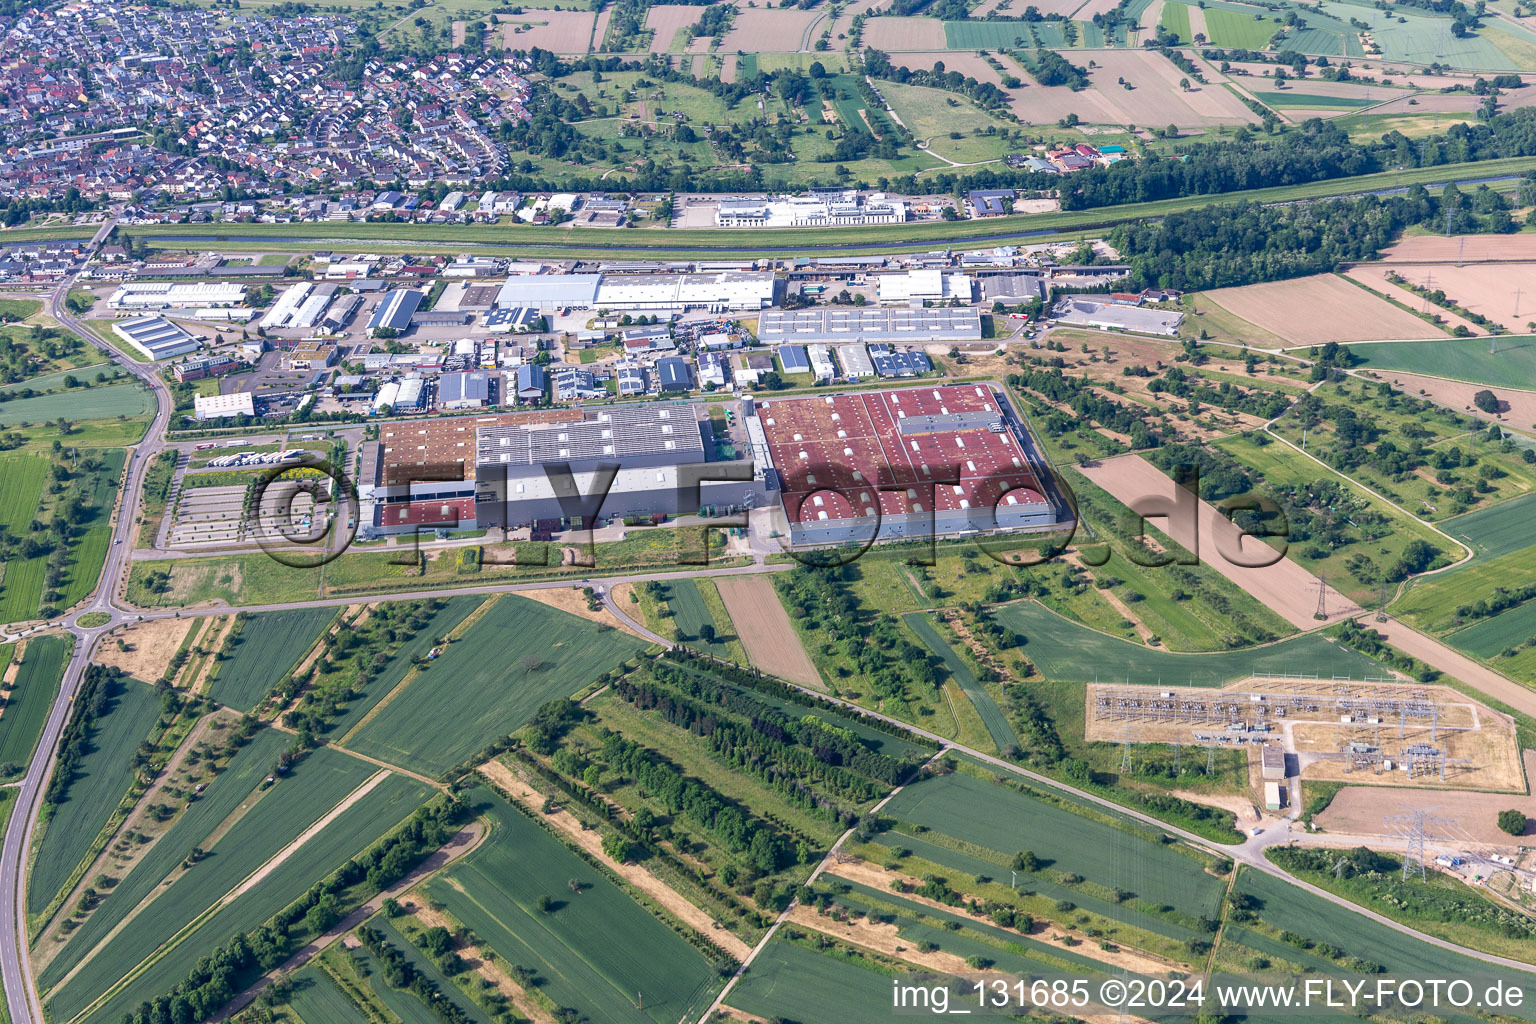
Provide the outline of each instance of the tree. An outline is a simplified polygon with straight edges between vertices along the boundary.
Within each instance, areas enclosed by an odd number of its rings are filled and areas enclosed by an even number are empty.
[[[1521,836],[1525,831],[1529,821],[1524,813],[1515,809],[1500,811],[1497,817],[1497,826],[1506,833],[1513,836]]]
[[[1502,404],[1498,397],[1490,390],[1484,389],[1477,392],[1473,397],[1473,404],[1480,410],[1486,413],[1495,414],[1501,410]]]

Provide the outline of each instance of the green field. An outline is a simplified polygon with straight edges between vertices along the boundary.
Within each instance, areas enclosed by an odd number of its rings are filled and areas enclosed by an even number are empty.
[[[1253,13],[1207,5],[1204,12],[1208,42],[1212,46],[1260,50],[1264,49],[1279,26],[1267,16],[1256,20]]]
[[[56,604],[60,608],[68,608],[83,600],[94,590],[111,543],[111,515],[116,502],[117,489],[127,455],[123,450],[109,450],[100,453],[101,467],[93,471],[85,485],[89,488],[88,505],[91,511],[90,517],[80,524],[82,531],[71,543],[63,581]]]
[[[1193,43],[1188,6],[1182,3],[1167,3],[1163,9],[1160,21],[1160,25],[1177,36],[1183,44],[1189,45]]]
[[[734,625],[728,621],[723,622],[710,612],[695,580],[679,579],[663,583],[664,599],[671,610],[679,641],[716,657],[728,660],[737,660],[730,641],[735,637]],[[703,641],[699,630],[706,624],[716,629],[715,638],[712,642]]]
[[[209,697],[219,703],[249,712],[263,700],[271,688],[296,666],[320,634],[336,617],[337,609],[321,607],[257,614],[243,621],[232,653],[219,663],[208,691]]]
[[[1451,634],[1447,639],[1456,648],[1480,658],[1489,659],[1496,657],[1501,651],[1524,643],[1536,635],[1536,601],[1528,601],[1492,617],[1481,619],[1470,625]]]
[[[925,613],[915,612],[902,616],[902,620],[928,649],[942,662],[948,675],[964,692],[975,708],[997,751],[1021,747],[1020,740],[1005,716],[967,664],[939,632]]]
[[[1125,890],[1147,904],[1170,906],[1190,919],[1205,915],[1215,917],[1225,888],[1223,880],[1204,871],[1201,862],[1165,846],[1010,788],[998,786],[959,771],[915,782],[897,793],[881,810],[905,823],[917,825],[1003,856],[1004,862],[1020,849],[1030,849],[1042,862],[1054,862],[1055,871],[1070,871],[1108,890]],[[1139,925],[1136,919],[1144,915],[1127,905],[1114,917]],[[1046,863],[1030,880],[1044,883],[1052,875]],[[894,837],[896,843],[907,844],[906,834]],[[922,839],[936,841],[926,833]]]
[[[1276,877],[1244,867],[1239,876],[1235,890],[1261,900],[1257,915],[1266,925],[1340,947],[1344,954],[1380,965],[1388,974],[1424,977],[1452,977],[1481,976],[1489,967],[1483,962],[1434,947],[1304,891]],[[1528,975],[1511,974],[1509,983],[1524,982],[1527,990],[1525,1005],[1513,1014],[1530,1020],[1536,987]],[[1338,968],[1333,968],[1333,973],[1344,973]]]
[[[305,1024],[373,1024],[369,1017],[353,1003],[350,997],[344,992],[323,972],[313,967],[308,967],[293,976],[293,989],[288,1004]]]
[[[526,723],[542,703],[575,693],[643,647],[643,641],[527,599],[508,594],[499,600],[463,637],[448,646],[441,656],[391,697],[347,744],[362,753],[433,775],[444,772]],[[454,728],[423,729],[425,722],[453,722]]]
[[[385,917],[375,916],[368,924],[380,932],[388,943],[400,951],[413,967],[455,1006],[465,1024],[493,1024],[486,1014],[445,976],[431,960]],[[413,992],[397,991],[395,1001],[388,1003],[389,1008],[405,1021],[421,1021],[425,1024],[441,1024],[441,1019]],[[388,988],[388,981],[381,977],[377,984],[377,988]]]
[[[49,459],[36,455],[9,455],[0,458],[0,528],[13,537],[24,537],[30,532],[29,524],[35,517],[49,471]],[[17,553],[3,563],[3,575],[0,579],[0,621],[11,622],[29,619],[36,616],[46,562],[46,555],[23,559]]]
[[[1108,636],[1058,616],[1033,601],[1008,604],[997,609],[994,617],[1026,639],[1020,650],[1048,679],[1178,685],[1217,686],[1257,673],[1303,673],[1321,676],[1378,677],[1388,674],[1382,665],[1313,633],[1246,650],[1188,654],[1158,650]]]
[[[1459,625],[1458,608],[1492,597],[1498,588],[1522,584],[1536,577],[1536,547],[1527,546],[1493,558],[1474,560],[1447,572],[1414,581],[1391,607],[1393,613],[1425,631],[1441,634]]]
[[[4,700],[4,711],[0,715],[0,777],[10,777],[21,773],[29,761],[58,692],[65,668],[73,648],[73,640],[63,636],[51,635],[28,640],[18,667],[13,688]]]
[[[392,774],[305,843],[259,883],[201,923],[193,933],[105,1003],[89,1020],[106,1024],[116,1021],[147,999],[169,990],[189,973],[203,953],[261,925],[336,870],[346,860],[361,853],[415,811],[432,791],[421,783]],[[319,806],[309,793],[292,793],[285,809],[273,811],[269,822],[287,837],[295,833],[300,822],[307,824]],[[162,909],[158,900],[125,934],[140,935],[148,928],[163,924],[157,910],[175,919],[186,914],[180,902]],[[232,837],[247,823],[244,818],[228,835]],[[244,839],[251,840],[254,826],[245,828]],[[227,882],[231,867],[222,866]]]
[[[944,22],[947,49],[960,50],[1011,50],[1021,47],[1032,48],[1030,31],[1031,25],[1016,22],[976,20]],[[899,55],[894,60],[899,61]]]
[[[339,737],[355,726],[387,695],[401,682],[416,660],[425,657],[438,638],[446,636],[483,603],[483,598],[461,596],[442,600],[442,607],[431,613],[427,621],[401,644],[398,650],[367,684],[353,687],[357,693],[333,719],[332,736]]]
[[[146,416],[155,409],[151,392],[137,384],[125,383],[92,388],[71,395],[67,403],[62,404],[56,396],[41,396],[0,403],[0,427],[14,427],[22,423],[43,423],[55,421],[61,416],[74,423],[85,420],[114,418],[120,416],[131,418]]]
[[[891,1014],[891,975],[823,954],[777,938],[754,960],[750,970],[731,991],[726,1004],[769,1020],[815,1022],[822,1021],[859,1022],[883,1019]]]
[[[1376,371],[1398,370],[1450,378],[1496,387],[1531,388],[1536,380],[1536,336],[1505,336],[1497,339],[1497,353],[1491,353],[1489,340],[1481,338],[1411,342],[1389,342],[1353,345],[1350,350],[1355,357],[1357,366]]]
[[[78,764],[72,781],[39,839],[35,840],[36,855],[28,888],[28,912],[34,915],[43,911],[72,873],[125,794],[131,782],[130,760],[139,744],[145,740],[159,715],[160,701],[150,687],[134,680],[124,679],[106,714],[100,718],[89,742],[89,750]]]
[[[378,770],[375,766],[323,747],[307,756],[283,781],[265,791],[256,801],[246,801],[244,813],[211,844],[204,835],[196,844],[209,854],[191,870],[175,878],[170,886],[157,885],[130,926],[104,942],[76,976],[50,995],[50,1006],[66,1019],[75,1015],[153,951],[172,938]],[[75,941],[66,948],[83,957],[89,949]],[[158,993],[160,988],[149,988],[126,1008]],[[136,908],[116,903],[118,917]],[[103,910],[114,906],[115,890],[103,904]],[[185,973],[185,967],[171,975],[173,981]],[[282,908],[280,903],[255,923]],[[337,865],[329,864],[321,873],[328,873]],[[186,950],[194,959],[198,951]]]
[[[696,1019],[722,982],[701,954],[668,927],[630,900],[625,893],[497,795],[483,788],[467,794],[494,829],[480,847],[427,884],[425,891],[508,962],[529,967],[545,978],[540,990],[558,1005],[573,1007],[594,1019],[615,1024],[671,1024],[683,1018]],[[537,910],[537,901],[546,895],[556,901],[551,913]],[[582,884],[582,892],[574,894],[567,883],[574,878]]]
[[[245,801],[268,774],[280,753],[289,744],[286,735],[264,728],[236,755],[223,772],[208,785],[200,799],[192,803],[142,860],[114,887],[106,900],[72,934],[68,945],[38,976],[39,986],[45,991],[58,983],[71,967],[105,936],[124,916],[154,891],[169,872],[189,856],[213,829]]]
[[[1485,509],[1481,509],[1443,521],[1440,525],[1446,532],[1469,546],[1481,558],[1495,558],[1528,547],[1532,543],[1531,522],[1536,513],[1536,494],[1529,494]]]
[[[881,93],[917,141],[928,140],[928,150],[949,159],[962,162],[1000,158],[1010,148],[1006,136],[974,134],[990,128],[1001,132],[1008,125],[966,98],[943,90],[919,86],[882,82]],[[961,139],[952,138],[950,133],[962,133]]]

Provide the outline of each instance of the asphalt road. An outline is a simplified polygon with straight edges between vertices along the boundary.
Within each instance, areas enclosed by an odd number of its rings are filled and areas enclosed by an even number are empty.
[[[62,282],[48,297],[47,313],[103,351],[106,356],[154,390],[157,412],[142,442],[130,449],[113,531],[97,590],[87,604],[68,616],[62,625],[75,639],[75,647],[34,756],[21,783],[0,853],[0,922],[0,975],[13,1024],[45,1024],[28,955],[25,870],[43,793],[53,770],[59,741],[94,646],[104,633],[130,620],[227,613],[229,609],[131,611],[114,600],[125,581],[145,471],[160,450],[173,406],[169,391],[157,377],[154,365],[131,361],[91,327],[68,313],[64,299],[74,279]],[[1290,876],[1263,856],[1266,847],[1287,842],[1309,842],[1308,836],[1274,828],[1237,846],[1223,846],[1114,803],[900,721],[809,689],[797,688],[860,713],[892,723],[1007,772],[1061,790],[1179,837],[1193,844],[1282,879],[1375,922],[1433,946],[1493,965],[1535,974],[1534,966],[1469,949],[1414,930]],[[613,584],[683,576],[724,576],[788,570],[792,564],[760,565],[701,571],[660,572],[599,579],[606,605],[617,617],[654,642],[670,647],[672,643],[643,627],[612,602],[608,592]],[[376,600],[399,600],[533,590],[584,585],[589,581],[564,579],[377,595]],[[355,595],[270,606],[241,606],[246,612],[355,603],[366,598]],[[81,615],[105,612],[108,621],[89,629],[80,625]],[[98,230],[93,245],[100,245],[118,222],[115,215]]]

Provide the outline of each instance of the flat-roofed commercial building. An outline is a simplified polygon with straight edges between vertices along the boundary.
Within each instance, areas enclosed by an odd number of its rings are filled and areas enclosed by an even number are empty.
[[[841,307],[823,306],[789,311],[769,310],[760,314],[757,334],[760,340],[772,344],[791,342],[804,344],[815,343],[967,342],[982,340],[980,312],[971,308],[917,308]]]
[[[169,282],[136,282],[119,286],[107,303],[114,309],[198,308],[235,305],[244,301],[246,289],[244,285],[224,282],[173,283]]]
[[[760,401],[747,410],[748,437],[762,437],[754,449],[769,465],[796,546],[817,546],[1050,527],[1059,520],[1038,449],[1004,396],[989,386],[980,384],[911,388]]]
[[[255,417],[254,399],[250,392],[235,392],[237,393],[205,396],[201,395],[194,397],[194,415],[198,421],[236,416]]]
[[[579,422],[523,423],[483,427],[477,432],[476,463],[477,518],[481,526],[516,528],[544,521],[567,520],[583,513],[599,519],[693,513],[701,507],[736,508],[759,504],[763,494],[761,477],[740,481],[698,479],[697,496],[688,485],[691,473],[702,472],[712,447],[705,444],[705,407],[691,404],[617,407],[592,412]],[[608,467],[614,468],[612,483],[599,505],[582,508],[580,495],[595,494]],[[545,468],[558,466],[553,475]]]
[[[150,360],[159,360],[198,351],[202,343],[177,324],[158,316],[142,316],[114,322],[112,328],[117,335]]]
[[[365,332],[371,337],[376,336],[379,331],[385,329],[391,330],[398,334],[403,333],[410,328],[412,319],[424,298],[422,292],[412,289],[397,289],[387,293],[376,307]]]
[[[501,286],[494,304],[500,308],[522,307],[545,312],[560,308],[589,309],[595,306],[600,274],[541,274],[512,277]]]

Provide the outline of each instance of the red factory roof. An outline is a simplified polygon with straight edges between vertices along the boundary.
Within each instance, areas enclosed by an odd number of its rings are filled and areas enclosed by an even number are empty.
[[[898,424],[907,417],[999,412],[999,401],[990,388],[980,385],[954,385],[763,401],[757,406],[775,466],[783,481],[783,503],[792,522],[807,523],[870,516],[877,500],[882,515],[956,511],[1044,501],[1040,485],[1015,437],[1009,432],[996,433],[984,427],[901,434]]]
[[[415,525],[433,527],[454,525],[460,522],[473,523],[476,517],[475,500],[471,497],[425,500],[380,505],[380,526]]]

